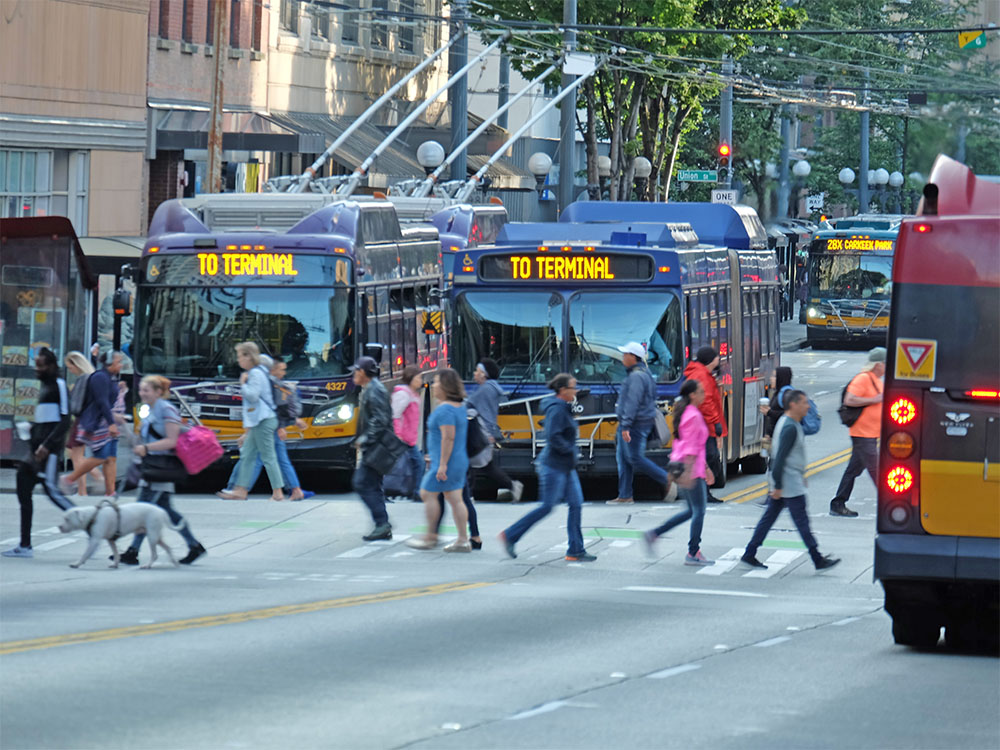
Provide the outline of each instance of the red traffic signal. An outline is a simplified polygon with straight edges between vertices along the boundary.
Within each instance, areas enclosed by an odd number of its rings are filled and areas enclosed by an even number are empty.
[[[729,157],[731,154],[731,149],[729,145],[725,143],[721,143],[718,147],[718,153],[720,157]]]

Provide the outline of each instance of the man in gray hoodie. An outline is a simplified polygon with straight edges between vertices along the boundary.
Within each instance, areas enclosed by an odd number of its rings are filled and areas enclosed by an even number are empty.
[[[769,480],[771,490],[767,506],[741,559],[743,563],[755,568],[766,569],[766,565],[757,560],[756,553],[782,510],[787,506],[797,529],[817,570],[830,568],[839,563],[839,559],[821,555],[818,550],[818,544],[811,531],[806,506],[806,467],[805,436],[801,423],[809,408],[809,400],[806,393],[800,390],[792,390],[785,398],[785,412],[775,426],[772,447],[773,458]]]

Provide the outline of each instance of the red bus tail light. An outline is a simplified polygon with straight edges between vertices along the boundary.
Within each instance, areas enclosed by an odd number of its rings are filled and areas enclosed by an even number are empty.
[[[1000,391],[993,389],[973,389],[971,390],[967,390],[964,395],[969,398],[980,399],[996,399],[1000,398]]]
[[[886,484],[891,491],[896,494],[901,494],[907,491],[912,487],[914,480],[912,473],[905,466],[896,466],[889,471],[886,480]]]
[[[914,231],[918,233],[927,233],[931,232],[933,228],[932,225],[924,223],[920,223],[915,225],[914,226]]]
[[[916,406],[913,401],[905,397],[900,397],[893,401],[889,410],[889,415],[892,421],[899,425],[903,425],[907,424],[915,419],[917,412]]]

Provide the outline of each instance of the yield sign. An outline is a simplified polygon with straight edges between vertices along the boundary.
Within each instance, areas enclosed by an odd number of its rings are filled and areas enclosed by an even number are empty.
[[[936,353],[937,341],[921,339],[901,339],[897,340],[895,364],[895,377],[898,379],[928,381],[934,381],[936,373]]]

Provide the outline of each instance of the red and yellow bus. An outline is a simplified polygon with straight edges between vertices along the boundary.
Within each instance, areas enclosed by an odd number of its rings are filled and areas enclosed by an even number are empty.
[[[896,253],[883,408],[874,575],[885,588],[885,608],[892,619],[895,642],[927,649],[937,644],[943,626],[949,646],[996,648],[1000,626],[997,607],[1000,600],[1000,184],[976,178],[966,166],[941,155],[935,163],[918,216],[902,221]]]

